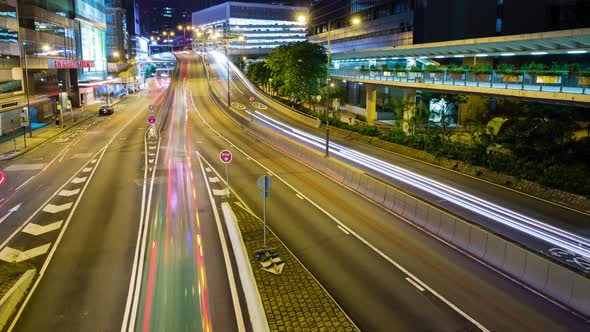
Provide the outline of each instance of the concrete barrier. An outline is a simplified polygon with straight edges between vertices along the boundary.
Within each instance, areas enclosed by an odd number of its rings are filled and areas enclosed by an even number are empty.
[[[455,217],[445,213],[442,213],[440,220],[441,225],[440,228],[438,235],[442,237],[444,239],[452,242],[452,240],[454,236],[455,228],[455,224],[456,222]]]
[[[506,241],[498,236],[492,234],[488,234],[485,254],[482,258],[494,266],[501,268],[503,264],[506,257]]]
[[[385,199],[383,206],[391,210],[394,210],[394,206],[396,197],[396,190],[392,188],[388,187],[386,190]]]
[[[547,282],[544,289],[547,295],[559,300],[563,303],[569,303],[572,298],[572,290],[574,286],[574,273],[568,270],[561,266],[554,264],[549,264],[549,270],[547,274]]]
[[[414,218],[414,222],[430,230],[428,226],[430,218],[431,210],[422,206],[418,206],[416,209]]]
[[[364,173],[360,178],[358,189],[359,192],[366,196],[368,196],[368,182],[369,178]]]
[[[535,254],[527,252],[525,258],[525,265],[524,274],[522,278],[525,282],[535,288],[540,290],[544,290],[547,282],[547,278],[549,269],[549,261]]]
[[[503,269],[510,274],[519,279],[521,279],[524,273],[525,267],[525,261],[526,253],[523,249],[516,245],[511,243],[507,243],[506,248],[505,260],[503,265]]]
[[[13,314],[17,308],[17,306],[22,300],[26,294],[33,281],[37,269],[32,269],[24,272],[22,276],[18,280],[8,291],[0,300],[0,329],[4,330],[10,318]]]
[[[469,248],[470,240],[470,230],[472,226],[466,223],[460,222],[456,222],[455,225],[455,230],[452,242],[462,248],[467,249]]]
[[[571,293],[571,299],[567,304],[578,311],[587,315],[590,313],[590,284],[587,278],[579,275],[575,275],[573,279],[574,281]]]
[[[442,212],[438,210],[434,209],[426,209],[427,211],[427,215],[426,219],[427,227],[430,231],[436,234],[438,234],[441,226],[441,216]],[[418,219],[421,217],[417,216],[417,218],[416,222],[420,222]]]
[[[477,257],[482,258],[485,253],[487,242],[487,237],[489,233],[475,226],[471,226],[470,231],[470,237],[468,250]]]

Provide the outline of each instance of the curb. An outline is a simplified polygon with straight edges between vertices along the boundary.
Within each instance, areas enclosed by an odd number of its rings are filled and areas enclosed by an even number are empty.
[[[36,273],[36,269],[32,269],[26,271],[0,301],[0,329],[4,329],[9,319],[13,314],[18,305],[26,294],[32,282]]]
[[[222,201],[221,206],[228,233],[229,238],[232,246],[240,280],[245,297],[248,311],[252,327],[254,331],[269,331],[269,326],[254,274],[251,267],[241,233],[237,227],[237,219],[229,203]]]

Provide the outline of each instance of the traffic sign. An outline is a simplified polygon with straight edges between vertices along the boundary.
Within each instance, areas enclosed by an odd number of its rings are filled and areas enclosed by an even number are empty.
[[[264,175],[265,176],[260,176],[257,180],[257,185],[260,190],[269,191],[272,183],[272,179],[270,176]]]
[[[156,119],[157,120],[155,116],[151,115],[150,115],[147,120],[148,124],[152,125],[156,123]]]
[[[151,104],[150,103],[149,108],[150,111],[154,109],[154,106]]]
[[[20,123],[21,127],[28,127],[29,125],[28,109],[29,108],[25,107],[20,110]]]
[[[222,152],[221,150],[219,157],[220,155],[220,160],[224,163],[230,163],[232,159],[232,154],[231,152],[227,150],[223,150]]]
[[[252,96],[250,98],[249,96],[249,101],[252,102],[256,99]]]

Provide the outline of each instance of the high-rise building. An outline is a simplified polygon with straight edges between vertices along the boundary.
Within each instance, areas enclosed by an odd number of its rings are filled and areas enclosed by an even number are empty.
[[[78,73],[80,81],[84,81],[101,80],[106,78],[107,71],[106,34],[106,20],[104,0],[75,0],[75,16],[79,26],[79,32],[76,36],[79,51],[78,54],[80,60],[86,60],[93,61],[94,66],[89,68],[79,68]]]
[[[128,21],[124,1],[122,0],[105,0],[105,7],[106,23],[107,27],[106,32],[106,40],[107,58],[109,63],[123,63],[127,61],[129,46],[128,30],[127,25]]]

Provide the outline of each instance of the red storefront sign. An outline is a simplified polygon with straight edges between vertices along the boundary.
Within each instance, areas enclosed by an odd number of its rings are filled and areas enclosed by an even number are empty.
[[[51,69],[63,69],[86,68],[90,68],[94,67],[94,61],[84,60],[72,60],[52,59],[48,59],[48,68]]]

